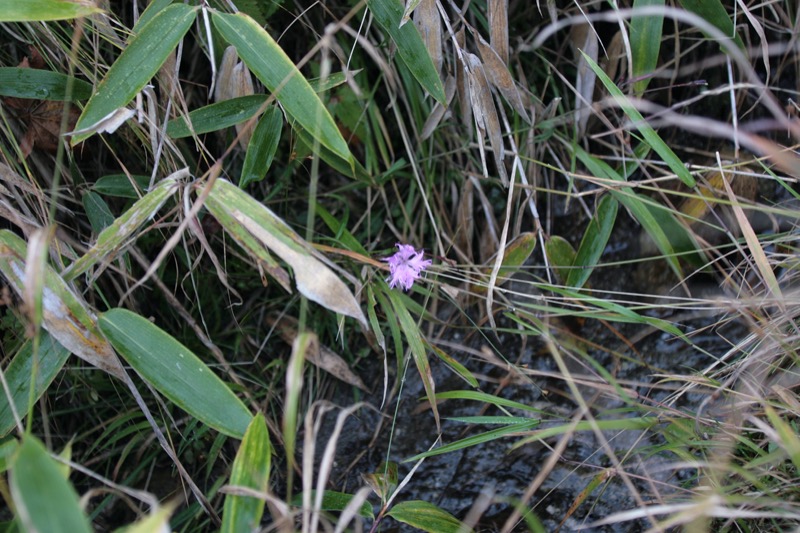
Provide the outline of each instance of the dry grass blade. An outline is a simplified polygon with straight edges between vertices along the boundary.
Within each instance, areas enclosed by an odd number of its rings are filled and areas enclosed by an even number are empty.
[[[495,87],[514,110],[526,123],[530,124],[531,120],[528,114],[520,92],[517,87],[515,82],[508,70],[507,65],[496,50],[479,35],[475,33],[477,46],[488,78]]]
[[[460,110],[459,114],[462,122],[466,129],[466,135],[469,139],[472,135],[473,122],[468,70],[466,63],[462,68],[456,68],[456,86]],[[465,31],[463,27],[455,36],[456,43],[462,54],[466,54],[465,48],[466,44]]]
[[[214,96],[215,102],[220,102],[243,96],[255,95],[252,76],[248,68],[238,57],[235,46],[228,46],[225,51],[216,82]],[[237,138],[241,147],[246,150],[256,125],[256,120],[250,120],[236,125]]]
[[[500,124],[487,77],[480,59],[473,54],[468,53],[464,55],[468,62],[468,76],[472,108],[479,134],[479,146],[484,149],[484,136],[488,135],[492,151],[494,155],[498,175],[503,185],[508,187],[508,177],[504,163],[504,146]],[[489,173],[484,159],[484,177],[488,177]]]
[[[430,115],[423,125],[420,136],[421,140],[428,139],[434,132],[444,116],[447,110],[446,106],[437,101]],[[448,77],[445,84],[445,91],[447,106],[449,106],[455,94],[456,86],[455,78],[451,77]]]
[[[585,132],[587,123],[591,113],[591,107],[593,103],[593,96],[596,80],[596,76],[585,56],[589,56],[597,64],[599,49],[599,41],[593,28],[587,24],[573,26],[570,36],[578,61],[575,85],[576,89],[575,106],[577,135],[582,136]]]
[[[437,72],[441,75],[443,60],[442,27],[441,20],[436,5],[436,0],[421,0],[414,12],[414,20],[418,27],[424,43],[432,59]]]
[[[503,64],[508,64],[509,54],[508,8],[508,0],[488,0],[488,16],[490,35],[490,41],[491,47],[498,55]]]

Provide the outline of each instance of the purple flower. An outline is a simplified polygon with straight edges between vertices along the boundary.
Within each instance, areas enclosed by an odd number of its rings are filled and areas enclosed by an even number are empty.
[[[432,261],[423,259],[424,250],[416,251],[413,246],[404,244],[396,243],[398,251],[390,257],[383,260],[389,263],[390,271],[390,277],[386,279],[392,289],[398,285],[407,291],[419,277],[421,272],[431,265]]]

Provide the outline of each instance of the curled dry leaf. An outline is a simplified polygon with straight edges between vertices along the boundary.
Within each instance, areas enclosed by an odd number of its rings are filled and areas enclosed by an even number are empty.
[[[488,78],[518,115],[526,122],[530,125],[531,122],[521,95],[507,67],[507,63],[503,61],[498,52],[484,40],[481,36],[475,33],[478,49]]]
[[[456,68],[456,87],[458,96],[459,106],[461,111],[459,114],[463,124],[466,128],[465,137],[470,139],[472,135],[473,120],[470,91],[468,77],[468,69],[466,63],[460,68]],[[462,27],[456,34],[456,42],[462,56],[467,53],[465,50],[465,31]]]
[[[252,76],[248,67],[239,59],[235,46],[228,46],[225,51],[216,82],[214,98],[216,102],[220,102],[231,99],[255,94]],[[235,125],[241,148],[246,149],[257,122],[253,120]]]
[[[507,187],[509,182],[504,162],[504,146],[500,124],[487,77],[483,65],[478,57],[470,53],[466,53],[465,56],[468,62],[468,77],[472,107],[475,120],[479,133],[479,145],[483,147],[483,139],[484,135],[488,136],[496,164],[497,172],[503,185]],[[484,176],[488,178],[488,169],[484,162]]]
[[[443,59],[442,30],[441,20],[436,5],[436,0],[416,0],[419,4],[414,13],[414,18],[426,47],[440,76],[442,71]]]
[[[508,0],[488,0],[488,16],[491,46],[497,54],[503,64],[508,64],[509,54],[508,9]]]
[[[570,36],[578,61],[575,85],[576,89],[575,102],[577,132],[580,137],[585,133],[593,102],[593,96],[596,79],[596,75],[589,65],[586,55],[596,62],[599,51],[599,42],[594,29],[587,24],[573,26]]]

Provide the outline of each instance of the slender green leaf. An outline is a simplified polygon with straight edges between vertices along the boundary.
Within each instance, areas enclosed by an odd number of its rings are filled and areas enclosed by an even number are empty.
[[[75,127],[76,131],[90,129],[121,108],[125,106],[139,93],[155,74],[178,43],[184,36],[193,23],[199,8],[183,4],[172,4],[158,13],[136,34],[111,67],[84,109]],[[94,132],[86,131],[72,137],[71,144],[75,145],[90,136]]]
[[[150,176],[142,175],[110,174],[102,177],[97,180],[92,187],[96,193],[107,196],[137,199],[141,198],[148,187],[150,180]]]
[[[42,332],[37,357],[34,357],[32,341],[28,341],[21,347],[4,371],[5,381],[8,385],[8,390],[0,395],[0,437],[5,436],[15,427],[15,421],[8,400],[10,396],[13,400],[18,416],[23,417],[28,413],[30,393],[31,380],[35,362],[37,371],[32,398],[35,402],[43,395],[64,365],[70,354],[69,350],[65,348],[46,332]]]
[[[253,417],[246,407],[222,380],[213,373],[209,367],[187,348],[167,333],[143,317],[128,310],[117,308],[102,314],[99,318],[100,329],[118,352],[148,383],[181,408],[211,427],[227,435],[242,439]]]
[[[634,86],[634,94],[639,97],[644,93],[657,66],[660,49],[663,24],[663,16],[659,15],[641,16],[634,15],[631,19],[630,34],[630,42],[632,55]],[[633,6],[634,12],[638,8],[653,6],[664,6],[664,0],[634,0]]]
[[[486,443],[519,432],[526,431],[540,424],[540,420],[528,420],[528,423],[515,423],[458,440],[449,444],[418,454],[403,461],[404,462],[414,462],[420,459],[440,455],[473,446]]]
[[[611,430],[615,431],[632,430],[643,430],[651,428],[661,422],[655,417],[633,417],[631,418],[626,418],[606,420],[597,420],[593,421],[583,420],[576,424],[570,423],[556,426],[552,426],[531,432],[532,434],[518,441],[514,444],[513,448],[518,448],[530,442],[541,442],[553,437],[561,435],[568,432],[591,431],[596,427],[603,431]]]
[[[168,122],[166,131],[167,135],[173,138],[182,138],[220,130],[243,122],[254,116],[264,105],[268,97],[262,94],[255,94],[230,99],[209,105],[190,112],[188,116],[189,122],[183,117],[179,117]]]
[[[103,12],[93,0],[0,0],[0,22],[25,22],[63,20],[81,17]]]
[[[312,134],[323,145],[342,158],[352,164],[353,158],[346,143],[331,116],[313,89],[282,49],[266,31],[251,18],[243,13],[233,14],[225,14],[213,12],[213,23],[224,39],[236,48],[238,54],[250,70],[280,102],[287,114]]]
[[[431,503],[425,501],[415,500],[401,502],[392,507],[387,514],[396,520],[427,532],[432,533],[467,533],[473,531],[450,514]]]
[[[425,341],[426,346],[454,371],[471,386],[475,388],[479,387],[478,381],[468,369],[454,358],[437,346]]]
[[[681,6],[688,11],[692,12],[704,19],[716,27],[725,35],[733,39],[741,50],[746,52],[746,48],[743,41],[736,32],[733,22],[725,7],[720,0],[680,0]]]
[[[99,262],[109,262],[119,250],[120,246],[130,238],[139,228],[143,224],[153,218],[164,203],[178,188],[178,177],[166,177],[155,188],[139,200],[122,215],[98,235],[97,241],[93,247],[63,272],[64,279],[71,280],[80,275]]]
[[[267,491],[269,484],[272,450],[269,434],[263,414],[259,413],[252,420],[241,443],[232,467],[230,485],[249,488],[262,493]],[[231,533],[235,532],[248,533],[258,529],[263,514],[265,501],[261,499],[247,496],[228,494],[225,498],[223,514],[222,533]]]
[[[423,88],[429,92],[433,98],[443,105],[447,105],[444,88],[434,63],[415,24],[401,24],[403,16],[403,8],[402,3],[396,0],[367,0],[367,4],[375,19],[382,29],[387,32],[397,47],[399,57]]]
[[[270,106],[259,121],[250,139],[247,149],[238,186],[244,188],[251,183],[263,180],[271,164],[280,140],[283,118],[280,108],[276,106]]]
[[[633,123],[653,150],[660,156],[669,167],[681,180],[687,187],[693,187],[697,184],[694,178],[683,163],[667,144],[663,141],[657,133],[630,101],[591,57],[581,51],[587,63],[601,81],[623,111]]]
[[[70,81],[70,77],[61,73],[40,69],[12,67],[0,67],[0,96],[41,100],[62,101],[67,100],[67,87]],[[73,102],[89,98],[92,93],[92,85],[82,80],[72,78],[72,91],[70,98]]]
[[[523,417],[499,416],[464,416],[462,417],[447,417],[446,420],[448,420],[470,424],[493,425],[527,424],[531,422],[531,418]]]
[[[323,496],[321,506],[321,511],[328,511],[339,512],[343,511],[352,500],[355,495],[329,490],[325,490]],[[374,514],[372,506],[367,500],[358,508],[358,515],[368,519],[374,519]],[[302,493],[295,495],[292,499],[293,506],[302,506]],[[312,490],[311,500],[314,501],[316,491]]]
[[[585,284],[599,260],[611,235],[616,219],[618,204],[617,200],[611,195],[604,195],[600,201],[594,216],[587,227],[573,263],[574,268],[570,270],[565,284],[571,287],[580,288]]]
[[[436,400],[451,399],[458,399],[476,401],[483,403],[487,403],[499,407],[505,407],[524,410],[529,412],[542,413],[542,411],[536,408],[517,402],[479,391],[462,390],[460,391],[449,391],[436,394]]]
[[[436,423],[437,429],[440,429],[440,421],[435,396],[435,386],[423,339],[418,326],[406,307],[398,292],[388,288],[384,282],[380,285],[385,288],[385,292],[391,302],[392,308],[402,330],[423,383]]]
[[[27,531],[54,533],[79,533],[92,531],[88,521],[81,510],[76,492],[42,444],[33,435],[27,435],[19,448],[11,470],[10,488],[18,516]]]

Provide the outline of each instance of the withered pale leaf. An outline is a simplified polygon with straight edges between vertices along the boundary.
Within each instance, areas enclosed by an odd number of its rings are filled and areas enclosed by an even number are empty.
[[[498,175],[503,185],[508,186],[509,182],[504,162],[504,147],[501,128],[491,91],[483,66],[479,58],[473,54],[466,54],[469,64],[469,71],[468,75],[473,111],[478,128],[484,132],[489,138],[491,148],[495,159]],[[483,144],[483,132],[478,144]],[[484,168],[484,175],[488,175],[488,169]]]
[[[589,65],[586,55],[596,62],[599,51],[599,42],[594,29],[587,24],[573,26],[570,37],[578,59],[577,71],[575,85],[576,89],[575,102],[577,134],[581,136],[585,133],[588,120],[591,114],[591,108],[596,80],[596,75]],[[584,51],[585,56],[579,52]]]
[[[88,133],[113,133],[128,120],[136,114],[135,110],[123,107],[117,109],[101,119],[100,121],[87,127],[72,131],[66,134],[71,136],[82,135]]]
[[[404,10],[399,26],[401,27],[407,23],[410,19],[413,13],[419,5],[421,0],[407,0],[405,6]]]
[[[503,97],[520,117],[530,125],[531,122],[521,95],[506,65],[494,48],[487,43],[481,36],[475,33],[479,53],[489,80],[498,90]]]
[[[421,135],[421,139],[424,140],[431,136],[444,116],[448,108],[439,102],[436,102],[432,111],[422,128]],[[454,96],[456,88],[456,80],[452,76],[447,78],[445,85],[445,91],[447,106],[449,106]]]
[[[231,99],[255,94],[252,76],[247,66],[239,60],[235,47],[229,45],[224,53],[215,85],[215,101],[220,102]],[[235,125],[240,146],[246,150],[256,125],[255,119]]]
[[[110,345],[98,331],[96,318],[85,303],[75,294],[53,268],[46,264],[43,275],[42,304],[43,326],[61,345],[88,363],[124,380],[124,372],[120,362]],[[23,297],[27,289],[25,277],[27,248],[24,241],[8,230],[0,230],[0,270],[16,293]]]
[[[507,65],[509,56],[508,7],[508,0],[488,0],[488,16],[491,46],[498,55],[503,64]]]
[[[443,61],[442,28],[441,20],[436,5],[436,0],[416,0],[419,4],[414,13],[414,18],[426,47],[433,61],[437,71],[441,77]]]
[[[466,64],[456,69],[456,85],[461,117],[462,122],[466,128],[465,136],[469,139],[472,135],[473,121],[470,91],[469,84],[467,77],[468,68]],[[463,27],[456,33],[456,42],[463,58],[466,54],[465,47],[465,31]]]

